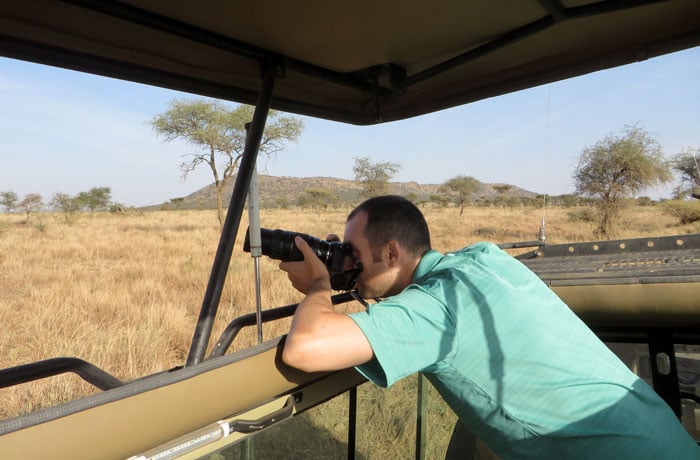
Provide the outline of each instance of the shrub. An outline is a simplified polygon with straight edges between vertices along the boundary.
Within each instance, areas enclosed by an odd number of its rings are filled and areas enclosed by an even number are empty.
[[[636,201],[638,206],[653,206],[654,204],[653,200],[649,197],[645,196],[641,197],[638,197]]]
[[[596,216],[594,210],[590,208],[581,208],[573,210],[566,213],[570,222],[596,222]]]
[[[662,203],[662,210],[668,215],[675,217],[679,219],[680,224],[684,225],[700,221],[700,201],[691,201],[673,200]]]
[[[478,227],[480,228],[476,228],[472,231],[472,235],[481,238],[492,238],[496,235],[497,231],[495,228],[489,227]]]

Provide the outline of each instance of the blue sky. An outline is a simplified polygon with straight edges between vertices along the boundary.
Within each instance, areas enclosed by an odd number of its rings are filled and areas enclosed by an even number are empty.
[[[657,138],[669,157],[688,147],[700,148],[700,47],[653,59],[526,90],[411,119],[369,127],[360,127],[304,117],[305,130],[299,141],[273,160],[258,162],[268,175],[301,177],[322,176],[352,179],[353,158],[363,156],[377,162],[399,163],[401,170],[394,180],[439,184],[457,175],[469,175],[488,183],[509,183],[535,192],[555,195],[574,192],[571,176],[582,150],[628,124],[639,123]],[[182,142],[163,143],[152,131],[147,121],[166,110],[172,98],[193,97],[183,93],[2,58],[0,60],[0,191],[11,190],[21,197],[29,193],[40,193],[47,202],[56,191],[73,194],[99,186],[111,187],[113,200],[130,206],[156,204],[189,194],[212,182],[211,171],[202,168],[182,180],[179,168],[182,155],[192,151],[192,147]],[[668,197],[673,185],[642,193],[657,198]]]

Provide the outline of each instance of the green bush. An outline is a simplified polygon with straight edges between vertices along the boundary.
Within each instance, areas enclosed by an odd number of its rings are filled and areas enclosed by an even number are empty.
[[[592,208],[584,207],[568,211],[567,215],[570,222],[596,222],[596,213]]]
[[[662,208],[665,214],[675,217],[679,219],[680,224],[684,225],[700,221],[700,201],[690,201],[675,200],[671,201],[663,202]]]

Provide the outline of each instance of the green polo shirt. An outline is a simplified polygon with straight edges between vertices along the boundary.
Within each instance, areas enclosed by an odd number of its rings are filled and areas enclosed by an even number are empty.
[[[357,369],[377,385],[386,386],[417,371],[423,371],[462,422],[504,459],[556,458],[565,459],[619,458],[685,460],[700,457],[700,450],[667,405],[649,386],[630,371],[538,277],[518,261],[491,243],[480,243],[449,254],[427,251],[417,267],[412,284],[400,293],[351,316],[366,336],[374,352],[373,360]]]

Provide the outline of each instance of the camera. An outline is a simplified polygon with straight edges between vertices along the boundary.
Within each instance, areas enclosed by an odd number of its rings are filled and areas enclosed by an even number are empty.
[[[349,245],[339,242],[322,240],[306,234],[278,229],[271,229],[261,228],[261,253],[273,259],[287,262],[304,260],[304,256],[294,243],[294,237],[299,236],[307,242],[312,250],[326,266],[331,276],[331,285],[334,290],[348,291],[353,289],[357,277],[362,269],[360,262],[354,257],[352,249]],[[243,250],[250,253],[250,240],[249,231],[246,232]],[[352,260],[356,268],[344,270],[346,256]]]

